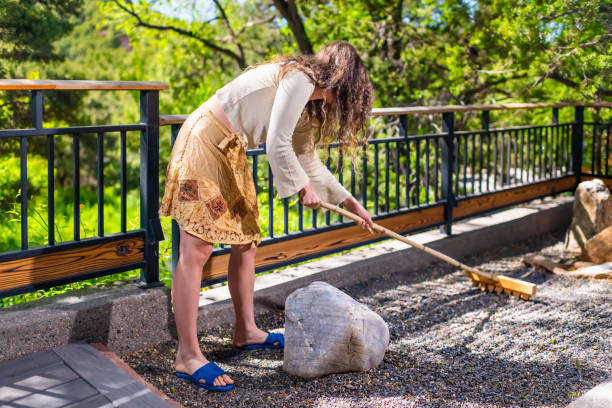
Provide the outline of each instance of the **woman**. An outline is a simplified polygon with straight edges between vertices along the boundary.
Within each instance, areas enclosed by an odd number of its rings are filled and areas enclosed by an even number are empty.
[[[317,143],[325,143],[336,137],[342,148],[356,148],[358,141],[356,135],[365,136],[365,127],[372,105],[372,89],[365,66],[351,45],[347,42],[337,41],[325,47],[315,55],[284,57],[249,69],[221,89],[187,118],[180,131],[173,149],[166,176],[166,188],[160,211],[161,216],[171,215],[180,225],[180,256],[173,282],[172,299],[179,342],[175,365],[177,376],[187,379],[206,389],[224,391],[233,388],[233,381],[223,370],[203,356],[199,346],[196,325],[202,268],[211,255],[214,242],[232,244],[228,272],[228,283],[234,306],[236,319],[233,343],[238,348],[283,348],[283,335],[266,333],[255,325],[253,305],[255,251],[260,239],[256,193],[245,153],[246,145],[254,147],[264,142],[278,197],[288,197],[298,192],[304,207],[317,208],[323,200],[342,205],[365,220],[361,226],[366,230],[372,226],[371,216],[320,162],[315,148],[313,122],[319,124]]]

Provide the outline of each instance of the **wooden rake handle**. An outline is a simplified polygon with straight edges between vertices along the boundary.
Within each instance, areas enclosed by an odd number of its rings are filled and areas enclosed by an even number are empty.
[[[535,294],[535,285],[531,283],[512,278],[494,274],[477,269],[464,264],[444,254],[410,239],[375,223],[373,225],[375,231],[382,233],[390,237],[401,241],[424,252],[433,256],[465,271],[474,281],[478,281],[482,284],[491,284],[524,294],[528,296]],[[351,219],[359,224],[363,219],[356,215],[335,205],[330,204],[322,201],[321,206],[329,210]]]

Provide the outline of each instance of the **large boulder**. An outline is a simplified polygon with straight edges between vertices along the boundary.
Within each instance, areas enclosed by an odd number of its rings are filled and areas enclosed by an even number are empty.
[[[575,193],[572,222],[566,236],[565,243],[566,250],[579,254],[584,248],[587,241],[592,237],[612,224],[612,197],[608,188],[600,179],[594,179],[580,183]]]
[[[611,225],[591,238],[587,241],[583,252],[581,256],[581,259],[590,261],[597,264],[602,264],[608,262],[612,262],[612,225]]]
[[[283,369],[290,374],[307,378],[311,378],[333,373],[352,371],[362,371],[377,367],[382,361],[389,342],[389,330],[383,319],[365,306],[329,284],[322,282],[314,282],[308,286],[297,290],[288,296],[285,306],[285,340]]]

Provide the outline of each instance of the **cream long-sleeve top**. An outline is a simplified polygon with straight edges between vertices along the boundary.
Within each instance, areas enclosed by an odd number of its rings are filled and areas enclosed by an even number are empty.
[[[265,64],[246,71],[216,92],[217,97],[232,127],[246,137],[249,147],[255,147],[262,143],[266,143],[266,152],[279,198],[291,196],[301,190],[310,181],[322,200],[335,204],[343,201],[351,195],[321,162],[315,149],[312,125],[303,111],[316,86],[304,72],[297,70],[287,73],[279,82],[275,78],[280,64]]]

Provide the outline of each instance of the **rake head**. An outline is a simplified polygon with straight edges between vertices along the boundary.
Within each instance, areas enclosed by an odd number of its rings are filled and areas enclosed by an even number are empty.
[[[496,275],[480,271],[466,271],[466,273],[472,280],[473,286],[479,286],[482,291],[493,292],[500,294],[504,293],[510,296],[514,296],[524,300],[527,300],[536,293],[536,285],[528,282],[502,275]]]

